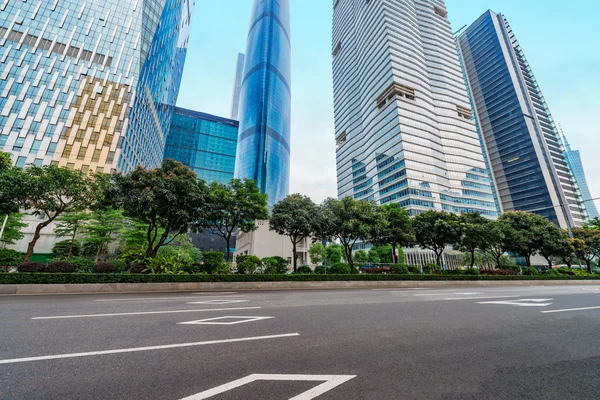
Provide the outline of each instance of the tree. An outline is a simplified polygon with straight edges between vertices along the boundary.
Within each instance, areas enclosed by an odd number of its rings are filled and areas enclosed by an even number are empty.
[[[58,218],[55,230],[55,234],[59,237],[68,237],[70,242],[72,244],[76,241],[77,235],[81,233],[81,229],[90,218],[90,215],[85,211],[76,211],[78,212],[67,213]],[[68,251],[68,257],[71,257],[73,250],[73,244],[71,245]]]
[[[588,272],[592,272],[592,261],[599,255],[600,249],[600,230],[581,228],[573,228],[572,231],[573,238],[581,241],[584,245],[576,248],[576,253],[577,257],[585,262],[587,266]]]
[[[288,236],[292,243],[293,255],[293,265],[294,273],[297,272],[297,245],[304,239],[313,235],[315,224],[315,217],[317,213],[317,207],[310,198],[297,194],[293,194],[288,196],[274,206],[270,220],[270,230],[282,235]]]
[[[600,219],[599,217],[595,217],[595,218],[588,221],[586,223],[584,226],[584,228],[589,229],[593,229],[600,230]]]
[[[393,263],[398,264],[398,257],[396,248],[409,247],[415,242],[415,235],[413,230],[409,212],[396,203],[381,206],[381,211],[385,220],[385,223],[374,242],[378,244],[388,244],[392,246]]]
[[[6,223],[0,242],[0,248],[4,248],[8,245],[11,245],[22,239],[25,235],[20,231],[28,224],[21,222],[24,215],[23,213],[12,213],[14,214],[9,214]],[[0,228],[4,220],[0,215]]]
[[[97,210],[90,216],[89,221],[82,229],[83,243],[88,246],[95,249],[95,261],[99,262],[105,259],[110,244],[116,240],[116,234],[123,228],[123,210],[109,209],[103,210]]]
[[[561,257],[565,255],[565,252],[571,252],[573,255],[574,248],[570,249],[571,245],[568,234],[557,226],[548,221],[547,229],[541,229],[540,236],[538,236],[539,243],[539,253],[547,260],[549,269],[550,271],[553,266],[552,257]]]
[[[345,257],[351,268],[352,273],[356,272],[352,254],[354,246],[359,240],[366,242],[376,237],[377,233],[384,225],[383,215],[379,212],[375,203],[366,201],[356,201],[354,198],[346,197],[340,200],[329,198],[320,206],[320,221],[326,221],[322,226],[323,231],[327,236],[336,238],[340,241],[343,248]]]
[[[209,225],[215,229],[217,235],[221,237],[225,240],[227,247],[227,252],[226,257],[227,261],[231,261],[231,239],[234,233],[238,230],[248,233],[256,230],[257,228],[255,221],[268,219],[267,199],[267,195],[260,192],[254,181],[248,179],[244,180],[234,179],[228,184],[223,184],[216,182],[212,182],[209,187],[209,195],[207,201],[207,221]],[[205,228],[208,226],[202,224],[196,224],[197,228]]]
[[[362,264],[363,265],[368,263],[369,261],[369,254],[364,250],[358,250],[354,255],[354,261],[360,265]]]
[[[378,263],[387,263],[389,264],[394,263],[395,259],[394,254],[395,256],[396,251],[392,249],[392,245],[388,244],[380,245],[375,245],[370,248],[369,254],[372,253],[373,260],[376,253],[379,259]],[[370,261],[374,263],[376,261]]]
[[[325,247],[324,247],[322,243],[318,242],[311,246],[308,252],[310,257],[311,263],[315,265],[321,265],[326,255]]]
[[[462,227],[462,235],[457,245],[457,249],[462,252],[470,254],[469,255],[470,268],[474,268],[476,261],[476,254],[477,250],[482,249],[485,245],[486,238],[490,228],[491,221],[487,219],[478,213],[467,213],[460,216]]]
[[[0,170],[4,170],[8,169],[12,167],[12,158],[10,153],[0,151]]]
[[[545,218],[536,214],[520,211],[504,213],[499,219],[505,226],[504,230],[506,250],[525,258],[528,267],[531,267],[531,257],[539,252],[541,249],[543,238],[546,233],[550,229],[551,222]]]
[[[381,259],[379,253],[375,250],[371,249],[368,253],[368,262],[372,264],[377,264],[381,263]]]
[[[114,174],[114,201],[112,205],[114,209],[122,208],[126,217],[142,222],[147,225],[146,236],[147,243],[146,258],[154,258],[161,247],[168,244],[178,236],[187,233],[193,224],[204,224],[203,219],[206,212],[204,206],[207,196],[207,188],[203,181],[197,181],[196,175],[192,170],[180,163],[172,160],[165,160],[160,168],[150,170],[140,167],[126,175]]]
[[[337,244],[331,244],[327,246],[325,250],[326,254],[326,259],[327,265],[332,265],[338,263],[340,263],[342,258],[342,246],[341,246]]]
[[[40,167],[30,165],[23,170],[21,179],[20,202],[24,209],[32,210],[32,214],[41,217],[41,221],[37,224],[31,241],[28,246],[24,261],[28,261],[32,255],[36,244],[41,236],[41,231],[62,215],[71,212],[81,211],[88,206],[90,198],[90,184],[91,178],[78,171],[52,165]]]
[[[585,248],[585,242],[579,239],[571,238],[568,232],[565,231],[565,239],[563,243],[563,247],[560,251],[558,255],[562,263],[566,264],[570,270],[574,264],[579,261],[576,255]]]
[[[462,238],[462,230],[459,216],[450,213],[434,211],[428,211],[416,216],[413,221],[413,227],[415,231],[416,241],[421,248],[432,250],[436,256],[436,262],[438,266],[443,267],[442,262],[442,257],[443,253],[448,246],[455,245]]]

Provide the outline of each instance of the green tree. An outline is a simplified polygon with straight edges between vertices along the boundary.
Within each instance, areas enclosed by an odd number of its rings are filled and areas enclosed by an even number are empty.
[[[568,233],[564,231],[549,221],[546,229],[541,229],[538,237],[539,243],[539,254],[543,256],[547,260],[549,269],[552,270],[553,264],[552,258],[560,258],[565,255],[565,252],[570,251],[574,252],[574,248],[570,249],[571,242],[570,244]]]
[[[112,205],[114,209],[122,208],[126,217],[142,222],[147,226],[146,235],[147,244],[146,253],[146,258],[153,258],[161,247],[173,241],[177,236],[187,233],[193,224],[207,225],[203,219],[206,213],[204,207],[207,197],[207,188],[203,181],[197,181],[197,177],[192,170],[180,163],[172,160],[165,160],[160,168],[149,170],[139,167],[127,175],[115,174],[114,195],[115,200]]]
[[[325,248],[327,265],[331,265],[336,264],[341,262],[342,258],[342,246],[341,246],[337,244],[330,244]]]
[[[592,273],[592,261],[600,254],[600,230],[581,228],[573,228],[572,231],[573,238],[581,241],[584,245],[576,248],[576,253],[577,257],[586,263],[588,272]]]
[[[273,207],[272,214],[270,220],[270,230],[282,235],[288,236],[292,244],[293,256],[293,268],[295,274],[297,271],[297,246],[303,239],[311,237],[313,235],[315,224],[315,217],[317,213],[317,207],[310,198],[297,194],[293,194],[288,196]]]
[[[67,213],[56,219],[57,222],[55,230],[55,234],[59,237],[68,237],[71,244],[75,242],[78,234],[80,234],[82,228],[90,218],[88,211],[76,211],[78,212]],[[68,251],[68,257],[71,257],[73,250],[73,246],[71,245]]]
[[[545,232],[549,229],[551,222],[545,218],[536,214],[520,211],[504,213],[499,219],[504,225],[505,243],[507,251],[517,254],[526,259],[527,267],[531,267],[531,257],[540,252]]]
[[[109,208],[105,210],[98,210],[92,213],[87,224],[82,229],[83,244],[95,249],[95,253],[94,258],[97,263],[104,260],[108,251],[110,244],[114,242],[117,238],[117,233],[120,232],[123,226],[123,211]]]
[[[506,243],[506,237],[505,233],[506,229],[506,225],[501,221],[493,221],[488,224],[488,230],[482,238],[481,249],[495,264],[497,268],[501,269],[504,267],[505,253],[507,252]]]
[[[12,158],[10,153],[0,151],[0,170],[5,170],[9,169],[13,166],[12,163]]]
[[[378,264],[382,261],[379,254],[376,250],[371,249],[368,253],[368,262],[372,264]]]
[[[476,256],[477,250],[483,249],[490,227],[491,221],[482,216],[478,213],[468,213],[460,215],[460,221],[462,225],[462,234],[456,247],[459,251],[470,254],[469,255],[470,268],[474,268],[477,258]]]
[[[396,203],[392,203],[381,207],[385,223],[374,242],[380,244],[384,245],[388,244],[392,246],[393,263],[398,264],[397,248],[408,247],[412,245],[415,240],[415,236],[409,212]]]
[[[354,246],[359,241],[363,241],[367,242],[375,237],[385,224],[382,213],[378,212],[376,203],[365,201],[357,201],[350,197],[346,197],[340,200],[329,198],[320,206],[320,220],[326,222],[321,229],[327,236],[336,238],[340,241],[343,248],[345,257],[351,268],[351,273],[356,273],[352,255]]]
[[[40,221],[35,228],[33,237],[28,246],[23,262],[28,262],[33,253],[35,246],[41,235],[41,231],[62,215],[83,210],[89,205],[91,197],[90,188],[90,183],[93,179],[76,170],[51,165],[40,167],[32,165],[25,168],[22,172],[20,198],[23,209],[32,210],[33,215],[41,217]]]
[[[413,221],[413,227],[415,231],[416,239],[417,244],[422,248],[432,250],[436,256],[436,263],[439,267],[443,267],[442,262],[442,257],[443,253],[448,246],[452,246],[459,242],[462,235],[462,228],[459,216],[450,213],[434,211],[428,211],[416,216]]]
[[[584,228],[589,229],[593,229],[600,230],[600,219],[599,217],[595,217],[594,219],[587,221],[585,225],[584,224]]]
[[[267,257],[262,259],[262,263],[264,268],[264,274],[286,274],[288,270],[288,264],[287,260],[286,260],[281,257],[276,256],[274,257]]]
[[[8,245],[11,245],[22,239],[24,235],[21,231],[28,224],[21,222],[24,215],[23,213],[14,213],[8,215],[2,236],[0,242],[0,248],[4,248]],[[4,221],[4,217],[3,219],[0,215],[0,228]]]
[[[585,248],[585,242],[579,239],[571,238],[568,232],[565,231],[565,239],[563,243],[563,248],[559,252],[558,256],[561,262],[567,265],[568,268],[571,269],[573,265],[579,261],[577,257],[577,253],[581,251]]]
[[[216,234],[225,240],[227,248],[226,259],[231,262],[231,238],[237,230],[248,233],[257,230],[256,221],[268,219],[267,194],[262,194],[254,181],[248,179],[244,180],[234,179],[228,184],[223,184],[216,182],[212,182],[209,187],[209,195],[207,201],[207,221],[210,227],[214,228]],[[197,229],[207,228],[203,220],[201,224],[196,224]]]
[[[368,254],[375,253],[371,256],[374,260],[374,255],[377,254],[379,259],[378,263],[386,263],[390,264],[396,261],[394,256],[396,252],[392,245],[388,244],[378,244],[372,246]],[[371,261],[369,262],[375,263],[375,261]],[[401,247],[398,248],[401,249]]]
[[[354,260],[357,264],[362,265],[367,264],[369,261],[369,254],[364,250],[359,250],[355,252],[354,256]]]
[[[310,248],[308,252],[309,252],[310,259],[312,264],[317,265],[321,265],[326,255],[326,253],[325,248],[322,243],[318,242],[313,245]]]

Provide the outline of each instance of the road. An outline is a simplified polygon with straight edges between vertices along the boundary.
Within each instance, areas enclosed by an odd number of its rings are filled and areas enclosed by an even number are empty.
[[[259,400],[439,399],[450,400],[489,399],[599,399],[600,387],[600,286],[553,286],[545,287],[515,287],[426,289],[264,291],[105,295],[0,296],[0,399],[70,399]]]

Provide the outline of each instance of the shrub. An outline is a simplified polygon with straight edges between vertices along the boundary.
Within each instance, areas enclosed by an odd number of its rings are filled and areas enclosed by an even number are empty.
[[[312,274],[313,272],[313,270],[308,266],[301,266],[297,268],[297,273],[300,274]]]
[[[470,268],[465,271],[466,275],[480,275],[480,270],[476,268]]]
[[[86,257],[69,257],[71,258],[66,258],[58,261],[64,261],[74,265],[75,269],[75,272],[80,273],[91,273],[95,264],[94,261]]]
[[[351,268],[349,264],[339,262],[341,263],[336,263],[331,266],[328,270],[329,275],[330,274],[350,274],[351,272]]]
[[[127,249],[121,254],[120,258],[127,266],[131,266],[134,264],[141,264],[145,263],[146,252],[142,249]]]
[[[495,269],[493,270],[482,270],[480,271],[482,275],[489,276],[515,276],[517,275],[517,271],[512,269]]]
[[[40,272],[44,272],[46,267],[47,266],[43,263],[39,262],[26,262],[21,264],[18,268],[19,273],[20,272],[27,272],[31,273]]]
[[[369,274],[386,274],[390,273],[390,268],[386,266],[384,267],[371,267],[363,268],[362,267],[361,272]]]
[[[557,269],[557,271],[559,274],[566,275],[574,276],[575,274],[575,272],[571,269],[569,269],[565,267],[561,267]]]
[[[96,264],[93,268],[93,272],[96,273],[113,273],[117,272],[117,268],[116,267],[113,263],[107,262],[103,262]]]
[[[113,259],[115,260],[109,260],[109,262],[113,264],[115,266],[116,272],[121,273],[126,272],[127,270],[127,265],[124,261],[117,259]]]
[[[316,275],[317,274],[326,274],[326,266],[320,265],[321,266],[316,266],[314,271]]]
[[[253,274],[262,266],[262,262],[259,257],[252,255],[248,255],[246,256],[239,256],[236,258],[237,268],[237,274]],[[206,254],[205,257],[206,260]]]
[[[52,249],[52,252],[58,257],[80,256],[81,250],[81,244],[76,240],[65,240],[56,243]]]
[[[211,251],[203,253],[204,263],[202,266],[202,272],[209,274],[214,273],[223,268],[225,264],[224,254],[219,251]]]
[[[23,262],[24,254],[11,249],[0,249],[0,266],[7,267],[19,266]]]
[[[417,266],[408,266],[408,272],[411,274],[420,274],[421,272],[419,267]]]
[[[539,271],[535,268],[533,267],[529,267],[523,270],[523,275],[531,276],[535,275],[539,275]]]
[[[430,274],[438,272],[441,272],[441,268],[436,264],[431,263],[423,266],[423,273],[426,274]]]
[[[45,271],[45,272],[54,273],[72,273],[75,271],[75,267],[73,264],[63,261],[58,261],[50,263],[46,266]]]
[[[397,264],[395,264],[390,267],[390,272],[394,274],[408,274],[409,272],[409,268],[405,265]]]
[[[262,259],[262,263],[264,268],[264,274],[286,274],[288,271],[288,263],[285,259],[275,256],[277,257],[267,257]]]
[[[139,274],[143,273],[146,269],[146,267],[144,263],[133,263],[129,269],[129,272],[133,274]]]
[[[466,270],[457,269],[453,270],[450,270],[444,271],[444,274],[447,275],[462,275],[469,274],[468,271],[470,270]],[[480,275],[478,274],[470,274],[473,275]],[[480,271],[478,270],[477,270],[478,272]]]

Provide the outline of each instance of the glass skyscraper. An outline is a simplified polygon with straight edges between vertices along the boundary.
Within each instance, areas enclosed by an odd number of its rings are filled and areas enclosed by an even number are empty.
[[[288,195],[289,191],[290,158],[291,80],[291,52],[289,0],[254,0],[252,11],[250,30],[248,37],[240,99],[239,113],[240,125],[235,173],[236,178],[248,178],[256,181],[261,191],[267,194],[269,204],[273,205]]]
[[[232,98],[232,102],[230,114],[230,118],[234,120],[239,120],[239,112],[240,96],[242,85],[244,70],[245,55],[240,53],[239,53],[237,58],[235,74],[233,91]]]
[[[563,137],[566,148],[566,155],[570,166],[580,190],[581,194],[582,195],[589,219],[600,218],[600,215],[594,202],[587,181],[586,177],[580,152],[579,150],[573,150],[570,145],[566,137]]]
[[[440,0],[382,0],[376,1],[334,0],[332,51],[338,191],[338,197],[351,196],[358,200],[373,200],[380,204],[398,203],[413,215],[429,210],[443,210],[456,213],[477,212],[491,219],[498,216],[489,175],[484,159],[444,2]]]
[[[178,161],[190,167],[197,175],[201,179],[208,183],[215,181],[225,184],[229,183],[234,175],[238,129],[239,125],[237,121],[223,118],[212,115],[180,108],[175,108],[166,144],[164,158]]]
[[[11,152],[18,166],[54,164],[89,171],[129,171],[137,166],[156,167],[161,162],[172,113],[179,87],[186,52],[193,0],[43,0],[39,1],[2,0],[0,6],[0,150]]]
[[[517,210],[534,212],[545,217],[564,228],[582,225],[586,218],[586,214],[582,199],[565,156],[565,149],[544,98],[525,56],[507,20],[503,15],[488,11],[462,33],[457,40],[478,122],[484,139],[484,146],[492,171],[499,202],[504,212]]]

